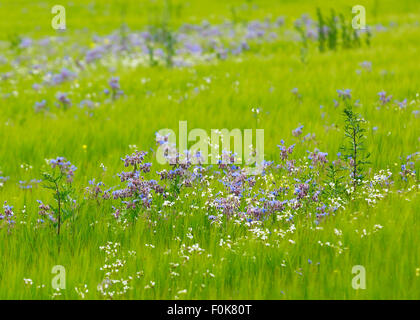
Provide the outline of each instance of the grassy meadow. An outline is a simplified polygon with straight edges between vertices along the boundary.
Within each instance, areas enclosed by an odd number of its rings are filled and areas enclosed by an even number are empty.
[[[359,1],[366,9],[366,21],[371,31],[370,43],[365,42],[365,34],[360,34],[361,44],[345,48],[339,33],[336,47],[320,51],[316,8],[329,17],[331,8],[351,22],[351,1],[268,0],[184,1],[111,1],[77,0],[61,2],[66,9],[66,30],[53,30],[51,8],[57,1],[1,1],[0,7],[0,202],[5,203],[0,213],[0,299],[420,299],[420,201],[419,194],[420,108],[420,1],[408,0]],[[179,121],[187,121],[189,130],[199,127],[210,134],[211,129],[264,129],[264,160],[274,162],[260,175],[245,178],[233,165],[179,167],[171,179],[157,173],[172,167],[156,162],[156,132],[167,127],[178,134]],[[346,145],[344,107],[349,106],[364,119],[360,138],[364,147],[359,155],[370,153],[358,182],[351,176],[352,164],[341,147]],[[361,264],[366,270],[366,289],[354,289],[352,267]],[[54,265],[65,267],[65,289],[52,288]],[[149,152],[134,168],[125,168],[122,159],[138,150]],[[141,186],[126,197],[112,192],[135,185]],[[331,185],[331,168],[337,168],[340,179]],[[62,156],[78,169],[52,161]],[[305,41],[299,35],[296,20],[305,26]],[[123,171],[139,174],[125,180],[117,175]],[[293,148],[282,158],[282,143]],[[143,163],[151,163],[151,169],[139,169]],[[60,177],[57,184],[47,180]],[[165,189],[160,191],[152,180]]]

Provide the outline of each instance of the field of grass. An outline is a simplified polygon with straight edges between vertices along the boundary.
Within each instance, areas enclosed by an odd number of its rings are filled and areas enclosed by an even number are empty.
[[[66,8],[67,30],[58,31],[51,29],[51,8],[57,1],[10,1],[0,2],[0,202],[5,204],[0,213],[0,299],[420,299],[420,200],[419,196],[420,106],[420,1],[410,0],[358,1],[366,7],[367,22],[372,34],[369,42],[350,48],[344,48],[339,38],[337,48],[320,52],[317,37],[308,37],[306,48],[294,25],[297,19],[316,33],[317,7],[328,17],[332,8],[351,22],[351,1],[270,0],[182,1],[116,1],[73,0],[60,3]],[[200,127],[210,134],[211,129],[264,129],[264,160],[275,162],[261,174],[239,182],[234,179],[243,173],[232,165],[180,169],[179,177],[161,180],[157,172],[171,167],[156,162],[156,132],[167,127],[178,134],[179,121],[187,121],[189,130]],[[353,191],[352,164],[339,147],[346,145],[344,108],[347,104],[364,119],[362,139],[369,162],[362,166],[364,177]],[[117,174],[128,170],[121,159],[137,151],[147,151],[145,162],[153,164],[149,173],[145,168],[140,176],[123,181]],[[148,183],[154,179],[166,189],[161,192],[147,186],[126,198],[111,195],[133,183]],[[45,172],[61,173],[70,174],[57,184],[60,191],[60,210]],[[361,264],[366,270],[366,289],[354,289],[352,267]],[[65,268],[65,289],[54,289],[52,268],[59,265]],[[342,190],[332,187],[328,168],[339,168]],[[51,163],[51,159],[63,157],[78,169]],[[281,140],[287,148],[294,143],[294,151],[281,160]],[[270,207],[276,200],[284,206],[276,211]],[[350,89],[351,98],[336,91]],[[326,161],[313,159],[326,153]],[[49,206],[45,215],[41,203]]]

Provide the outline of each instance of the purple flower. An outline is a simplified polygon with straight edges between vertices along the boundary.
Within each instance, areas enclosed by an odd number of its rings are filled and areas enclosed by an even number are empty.
[[[67,177],[67,182],[70,183],[73,181],[74,172],[78,169],[63,157],[57,157],[56,159],[50,159],[49,164],[53,170],[57,167],[59,168],[61,173]]]
[[[284,146],[284,142],[285,141],[281,140],[281,145],[277,145],[277,146],[280,150],[280,156],[282,160],[286,160],[288,157],[288,155],[292,153],[294,149],[295,145],[295,144],[292,145],[286,148],[286,146]]]
[[[111,88],[111,89],[116,90],[120,89],[119,78],[120,77],[112,77],[109,82],[109,84]]]
[[[364,69],[370,72],[372,69],[372,62],[368,61],[362,61],[364,62],[360,63],[360,66]]]
[[[86,52],[85,59],[87,63],[89,63],[99,59],[102,58],[102,57],[105,52],[105,48],[101,47],[97,47],[93,49]]]
[[[79,105],[82,108],[86,106],[86,107],[91,109],[94,108],[94,102],[89,99],[85,99],[81,101]]]
[[[293,136],[297,137],[301,135],[302,134],[302,130],[304,126],[302,125],[298,127],[292,131]]]
[[[61,103],[64,108],[65,109],[70,106],[71,106],[71,102],[69,98],[67,97],[67,93],[58,93],[57,96],[57,100]]]
[[[312,164],[315,165],[320,164],[324,164],[328,162],[328,161],[326,158],[328,154],[320,151],[317,149],[315,149],[308,157],[309,160],[312,160]]]
[[[27,48],[31,46],[32,44],[32,39],[28,38],[24,38],[21,40],[20,47],[21,48]]]
[[[0,214],[0,221],[6,219],[9,225],[14,223],[14,219],[13,221],[12,219],[14,215],[13,208],[13,206],[7,205],[7,201],[5,201],[3,207],[3,214]]]
[[[121,90],[120,89],[119,77],[112,77],[109,81],[109,85],[112,91],[112,99],[114,100],[123,95],[123,91]]]
[[[195,43],[188,43],[184,44],[185,47],[190,54],[197,55],[201,55],[203,51],[202,47],[199,44]]]
[[[339,89],[337,90],[338,96],[338,97],[344,99],[342,100],[351,99],[351,90],[349,89],[339,90]]]
[[[46,105],[46,101],[45,99],[39,102],[36,102],[34,107],[36,112],[40,112],[41,110],[45,109]]]
[[[75,77],[76,79],[76,74],[66,68],[61,68],[63,69],[59,73],[52,76],[51,84],[53,85],[57,85],[62,83],[66,81],[73,80]]]
[[[407,99],[404,99],[404,100],[400,102],[398,101],[396,101],[396,102],[400,109],[403,109],[407,107]]]
[[[392,98],[392,95],[387,96],[385,91],[382,91],[378,93],[380,101],[382,104],[383,105],[387,104],[388,103],[389,103]]]

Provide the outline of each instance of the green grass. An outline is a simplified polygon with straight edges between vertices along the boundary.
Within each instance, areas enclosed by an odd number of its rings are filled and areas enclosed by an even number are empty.
[[[77,80],[54,87],[46,87],[38,93],[31,89],[32,83],[40,81],[39,75],[30,75],[26,64],[13,69],[8,64],[0,65],[0,73],[12,71],[17,75],[10,80],[0,80],[0,170],[10,178],[0,190],[0,200],[14,206],[17,223],[9,233],[6,227],[0,229],[0,299],[52,299],[51,268],[62,264],[66,270],[66,288],[57,299],[79,299],[75,289],[86,284],[89,290],[85,298],[101,299],[96,287],[104,279],[105,254],[98,248],[109,242],[121,243],[120,256],[126,255],[126,265],[118,274],[123,280],[133,275],[132,289],[119,298],[132,299],[318,299],[420,299],[420,277],[416,271],[420,266],[419,188],[398,193],[419,182],[404,183],[399,178],[401,158],[420,150],[420,118],[411,112],[420,108],[419,99],[402,111],[393,106],[377,110],[378,92],[384,90],[398,100],[416,100],[420,83],[418,57],[420,30],[420,2],[405,0],[397,4],[393,1],[361,1],[367,8],[367,24],[398,22],[386,32],[375,33],[370,47],[319,54],[314,44],[310,48],[306,64],[300,61],[299,42],[283,40],[252,46],[251,50],[235,58],[186,68],[146,67],[125,67],[118,60],[115,73],[100,65],[85,70]],[[205,210],[191,210],[190,204],[204,205],[205,199],[188,199],[167,210],[163,219],[155,211],[124,227],[113,219],[111,204],[87,201],[76,214],[74,223],[65,222],[59,238],[51,228],[35,228],[38,217],[37,198],[46,202],[52,198],[46,189],[21,190],[18,181],[39,178],[46,159],[62,155],[77,166],[74,184],[80,199],[91,177],[103,180],[108,187],[120,183],[115,174],[124,170],[120,158],[131,152],[129,145],[137,145],[140,150],[155,148],[155,132],[163,128],[178,130],[178,121],[187,120],[189,129],[256,128],[251,108],[260,107],[262,111],[259,127],[264,129],[266,160],[278,160],[278,143],[284,138],[288,144],[298,141],[290,132],[300,124],[304,124],[304,134],[315,133],[316,141],[296,146],[296,154],[301,157],[316,147],[334,157],[343,141],[343,117],[341,108],[335,108],[336,89],[352,88],[352,95],[362,103],[357,109],[368,122],[367,142],[372,171],[390,168],[395,182],[391,193],[372,208],[363,201],[351,202],[346,209],[324,220],[318,229],[307,227],[304,219],[299,220],[295,232],[284,237],[270,235],[268,241],[257,240],[247,227],[228,223],[220,227],[210,224]],[[67,8],[68,42],[90,44],[92,34],[106,34],[118,29],[123,20],[133,30],[144,29],[162,8],[162,2],[131,1],[108,2],[74,1]],[[330,8],[330,1],[191,1],[184,4],[170,22],[175,28],[184,22],[199,23],[204,19],[216,24],[232,17],[230,7],[238,8],[239,18],[245,21],[286,15],[286,28],[292,29],[293,20],[306,12],[315,17],[315,7]],[[0,3],[0,40],[14,34],[38,38],[57,35],[50,27],[50,7],[56,1],[13,1]],[[118,76],[126,96],[111,103],[104,103],[90,112],[75,106],[65,111],[59,110],[49,113],[34,113],[34,102],[44,99],[52,106],[57,92],[68,92],[75,103],[90,94],[97,94],[97,101],[103,101],[101,94],[112,74]],[[353,265],[363,265],[366,269],[366,290],[354,290],[351,285]],[[205,252],[189,254],[186,262],[180,253],[181,245],[190,246],[197,243]],[[67,46],[51,44],[56,56],[75,55]],[[372,71],[356,74],[360,62],[372,61]],[[0,54],[11,59],[18,57],[2,42]],[[350,8],[349,1],[337,1],[335,9],[339,12]],[[296,101],[290,91],[296,87],[302,96],[302,102]],[[341,255],[336,248],[320,245],[318,241],[345,248]],[[49,59],[48,64],[58,70],[62,62]],[[221,240],[231,239],[231,248],[219,245]],[[271,231],[282,226],[274,222],[265,226]],[[23,278],[33,280],[33,286],[25,285]],[[32,169],[25,171],[20,164],[30,164]],[[126,6],[124,17],[119,15],[124,2]],[[360,232],[364,229],[370,234],[361,238]],[[154,288],[145,288],[151,281],[155,282]],[[384,227],[372,233],[376,224]],[[342,232],[341,237],[334,233],[335,228]],[[201,86],[202,90],[195,94],[194,88]],[[172,270],[180,275],[171,277]],[[172,269],[170,263],[180,264]],[[135,256],[127,256],[134,249]],[[37,56],[30,52],[25,57]]]

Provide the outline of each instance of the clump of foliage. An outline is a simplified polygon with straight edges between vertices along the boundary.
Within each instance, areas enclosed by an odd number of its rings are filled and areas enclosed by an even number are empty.
[[[75,191],[72,184],[74,172],[77,168],[64,158],[62,156],[48,161],[49,169],[42,173],[45,188],[52,190],[52,194],[55,201],[55,204],[45,204],[40,200],[38,200],[39,206],[39,215],[42,217],[37,221],[44,224],[45,220],[46,217],[57,230],[57,235],[60,235],[61,226],[65,221],[73,216],[77,205],[73,196]]]
[[[366,136],[366,130],[364,126],[366,121],[358,114],[353,111],[351,106],[349,103],[344,109],[345,122],[344,131],[346,141],[342,147],[343,155],[349,160],[350,170],[350,177],[351,175],[354,191],[366,176],[365,169],[365,165],[369,163],[368,159],[370,155],[366,150],[365,144]]]
[[[308,16],[303,16],[295,22],[295,27],[299,34],[302,42],[301,53],[301,60],[308,50],[308,40],[313,39],[317,44],[320,52],[325,52],[329,50],[334,51],[339,48],[346,49],[352,49],[362,47],[362,41],[361,37],[365,34],[365,42],[369,47],[370,43],[371,33],[367,27],[362,34],[359,30],[352,29],[350,21],[346,20],[345,15],[341,13],[338,14],[332,9],[329,16],[323,14],[320,8],[317,8],[317,21],[313,21]]]

